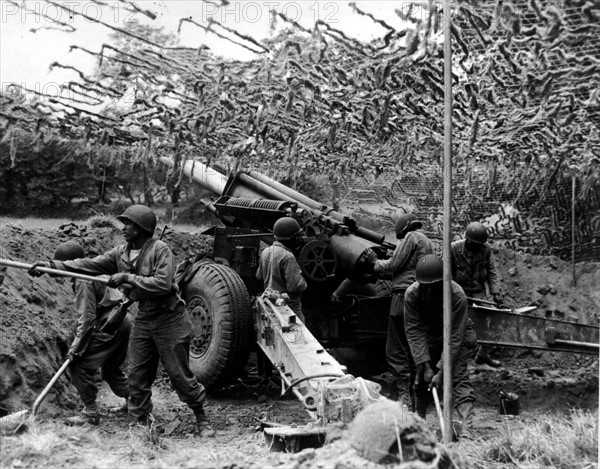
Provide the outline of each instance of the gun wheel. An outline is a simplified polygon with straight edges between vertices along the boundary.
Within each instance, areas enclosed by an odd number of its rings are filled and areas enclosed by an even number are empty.
[[[192,279],[183,286],[182,293],[187,304],[195,332],[195,337],[190,345],[190,367],[200,382],[208,389],[216,389],[231,382],[243,372],[254,340],[251,301],[244,283],[237,273],[227,266],[215,263],[201,265]]]
[[[299,261],[303,274],[310,280],[318,282],[322,282],[326,280],[335,273],[337,266],[337,258],[330,246],[325,241],[315,240],[307,243],[300,252]]]

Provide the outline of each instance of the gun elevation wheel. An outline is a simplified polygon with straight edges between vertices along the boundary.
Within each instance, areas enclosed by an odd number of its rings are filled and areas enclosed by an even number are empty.
[[[337,257],[331,248],[325,241],[315,240],[307,243],[302,249],[300,253],[299,260],[300,265],[305,276],[312,281],[321,282],[326,280],[335,273],[337,266]]]
[[[200,266],[192,279],[183,286],[182,293],[188,308],[196,334],[190,345],[190,368],[202,384],[209,389],[216,389],[232,381],[241,374],[246,364],[254,339],[251,300],[243,281],[235,271],[224,265],[213,263]]]

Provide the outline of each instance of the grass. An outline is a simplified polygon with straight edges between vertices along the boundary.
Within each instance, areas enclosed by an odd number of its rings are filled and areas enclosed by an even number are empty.
[[[281,453],[270,453],[260,433],[248,432],[230,434],[226,431],[215,439],[181,438],[163,438],[153,442],[145,429],[138,427],[114,427],[108,431],[90,427],[73,428],[52,422],[34,422],[28,431],[20,436],[2,437],[0,448],[0,467],[42,467],[153,468],[230,467],[245,468],[268,467],[293,467],[294,460]],[[449,447],[456,467],[482,469],[536,469],[545,468],[568,469],[589,469],[598,467],[598,413],[579,410],[562,417],[551,415],[538,417],[533,422],[521,422],[518,428],[509,420],[501,433],[488,439],[464,440]],[[325,468],[331,467],[341,455],[334,454],[332,445],[329,450],[319,451],[311,456],[311,464]],[[367,467],[385,467],[364,461]],[[410,467],[431,467],[413,462]],[[441,463],[439,467],[449,467]]]
[[[458,444],[459,449],[469,455],[474,462],[474,467],[484,469],[532,468],[583,469],[598,467],[598,413],[580,410],[575,410],[565,417],[549,416],[525,425],[518,429],[512,428],[509,420],[499,436],[488,440],[463,441]]]

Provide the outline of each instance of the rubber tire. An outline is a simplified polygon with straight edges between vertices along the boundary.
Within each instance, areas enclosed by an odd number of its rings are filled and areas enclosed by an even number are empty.
[[[183,286],[182,293],[188,307],[197,334],[190,347],[190,368],[202,384],[209,390],[215,390],[230,383],[242,374],[255,340],[254,334],[251,299],[243,280],[234,270],[227,266],[216,263],[201,265],[192,279]],[[210,326],[201,327],[204,322],[198,321],[200,317],[210,318]]]

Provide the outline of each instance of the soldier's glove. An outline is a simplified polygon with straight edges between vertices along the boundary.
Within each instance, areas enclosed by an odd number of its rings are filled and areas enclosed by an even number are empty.
[[[497,293],[493,295],[493,301],[495,302],[497,307],[501,308],[505,306],[504,303],[503,297],[501,294]]]
[[[45,274],[46,273],[39,270],[38,271],[38,267],[48,268],[52,268],[52,263],[50,262],[41,261],[34,263],[28,271],[28,274],[34,277],[39,277]]]
[[[438,389],[442,389],[443,385],[443,375],[441,370],[433,376],[429,388],[430,390],[432,387],[436,387]]]
[[[108,286],[112,288],[116,288],[124,284],[130,283],[130,274],[126,273],[118,273],[111,275],[111,276],[108,281]]]

